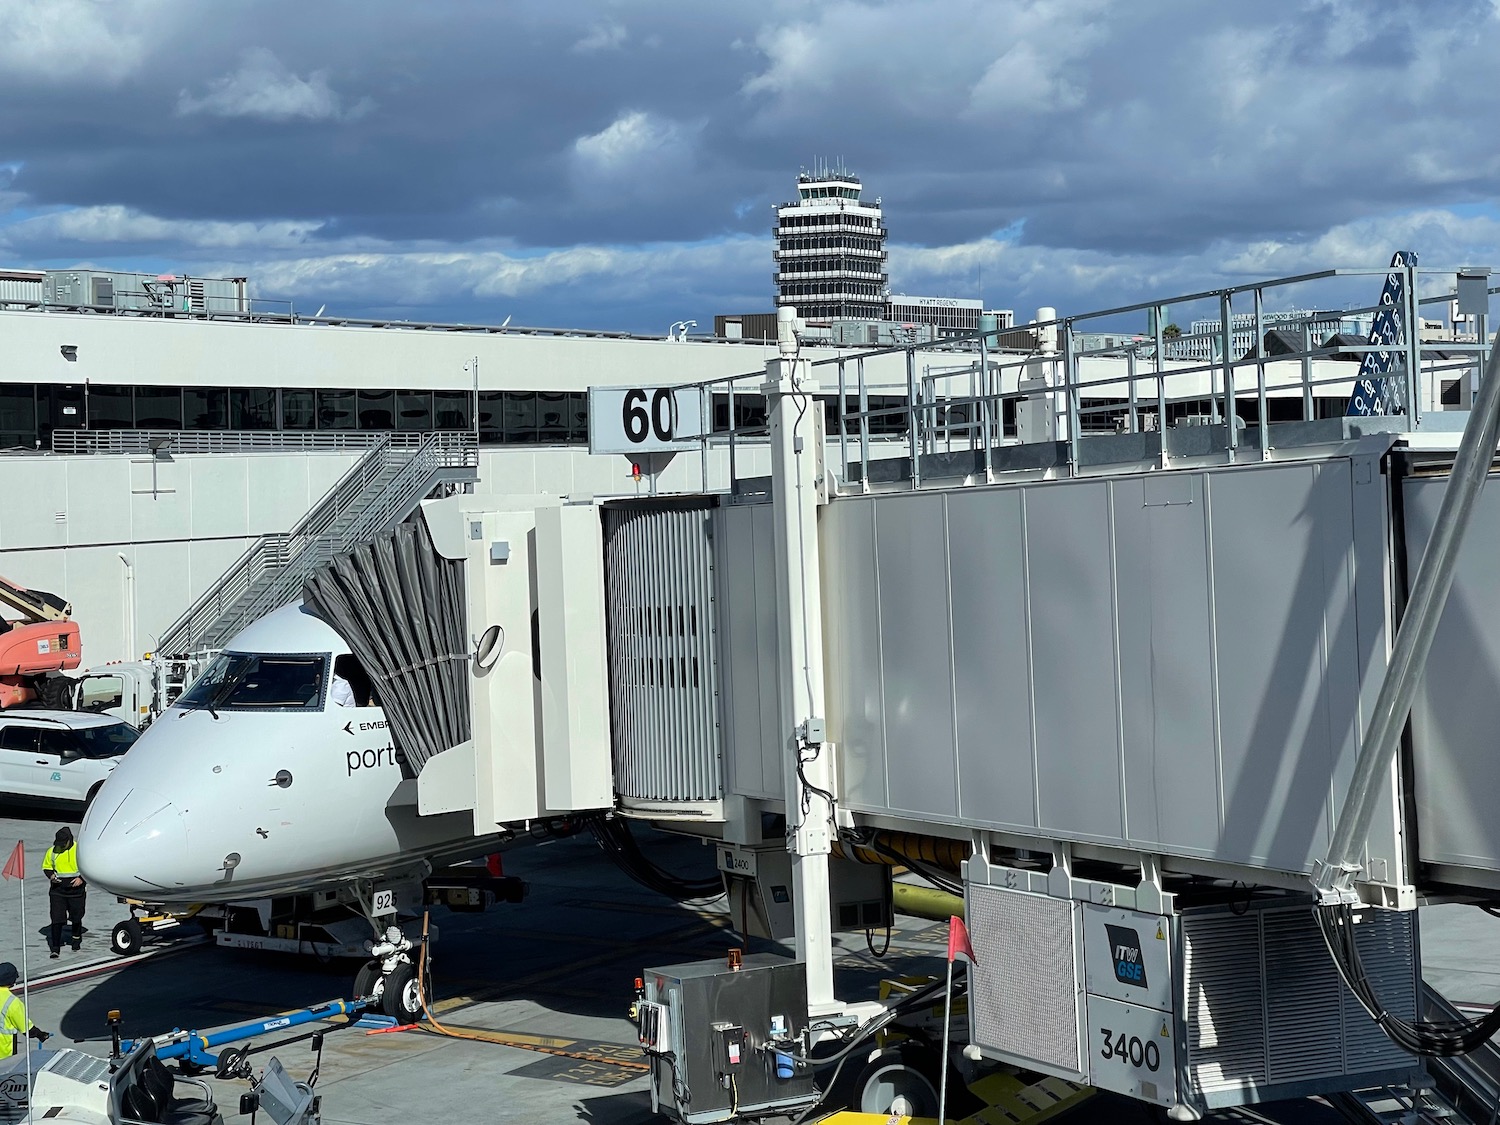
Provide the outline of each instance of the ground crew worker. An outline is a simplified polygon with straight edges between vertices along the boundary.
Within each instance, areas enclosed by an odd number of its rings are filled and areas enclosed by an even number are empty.
[[[48,849],[43,859],[42,868],[50,883],[49,894],[50,917],[49,944],[51,957],[55,959],[60,955],[64,923],[71,922],[71,948],[76,951],[81,949],[86,893],[86,888],[78,867],[76,842],[70,829],[62,826],[56,833],[53,847]]]
[[[0,966],[0,1059],[9,1058],[20,1049],[19,1037],[28,1034],[40,1044],[49,1038],[49,1033],[44,1032],[31,1023],[21,999],[10,991],[11,986],[16,984],[19,974],[14,964],[4,961]]]

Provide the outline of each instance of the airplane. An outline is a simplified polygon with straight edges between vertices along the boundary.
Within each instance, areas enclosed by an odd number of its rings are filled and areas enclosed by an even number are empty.
[[[364,917],[377,938],[393,915],[419,912],[424,899],[423,881],[438,864],[493,852],[507,835],[474,836],[470,812],[418,816],[415,782],[406,777],[384,713],[374,698],[370,681],[341,635],[298,603],[274,611],[240,631],[188,689],[145,731],[95,797],[78,832],[80,865],[87,881],[124,899],[184,909],[336,889],[340,903]],[[336,678],[346,685],[353,699],[348,707],[335,702]]]

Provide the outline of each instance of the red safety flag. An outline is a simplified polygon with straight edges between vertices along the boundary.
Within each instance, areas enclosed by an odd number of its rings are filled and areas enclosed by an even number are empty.
[[[947,956],[947,961],[952,962],[962,954],[970,963],[977,964],[977,958],[974,953],[965,922],[957,916],[950,916]]]
[[[6,879],[21,879],[24,883],[25,873],[25,862],[24,843],[19,840],[0,873]]]

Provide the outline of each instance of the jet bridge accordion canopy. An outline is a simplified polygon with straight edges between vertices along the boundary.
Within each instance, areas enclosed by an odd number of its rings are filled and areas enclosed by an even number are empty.
[[[472,728],[465,615],[463,560],[444,559],[436,550],[424,520],[414,520],[403,524],[321,567],[310,577],[302,592],[305,605],[339,632],[371,678],[409,772],[418,774],[429,759],[470,739]]]

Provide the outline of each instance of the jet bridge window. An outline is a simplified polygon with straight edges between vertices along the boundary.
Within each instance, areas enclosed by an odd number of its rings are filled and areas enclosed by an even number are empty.
[[[181,707],[233,711],[322,711],[324,702],[324,689],[327,678],[327,657],[323,655],[283,655],[222,653],[177,702]]]

